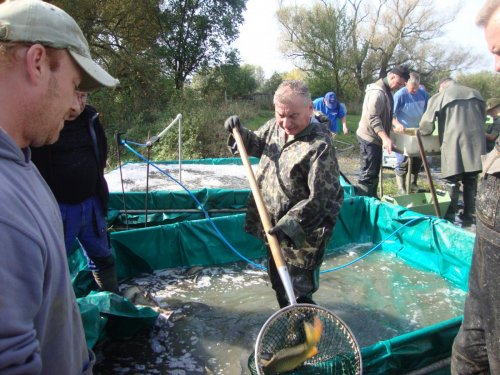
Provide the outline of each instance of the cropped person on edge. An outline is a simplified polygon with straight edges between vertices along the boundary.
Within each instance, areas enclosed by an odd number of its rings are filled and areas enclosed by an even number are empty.
[[[358,194],[373,197],[377,197],[377,192],[380,169],[382,164],[383,148],[389,153],[392,153],[393,143],[389,136],[392,125],[392,121],[394,104],[392,92],[398,90],[405,85],[410,73],[407,67],[398,65],[389,72],[385,78],[381,78],[377,81],[367,86],[363,104],[361,117],[356,134],[360,147],[360,173],[356,189]]]
[[[32,160],[48,184],[55,196],[60,208],[64,226],[66,252],[69,256],[75,245],[75,240],[79,241],[88,259],[88,265],[94,276],[96,282],[101,290],[119,293],[114,257],[109,244],[107,229],[106,217],[109,194],[107,185],[104,175],[107,157],[107,140],[97,112],[92,106],[86,104],[87,100],[87,93],[78,91],[79,107],[72,111],[70,120],[66,122],[56,143],[38,148],[32,148]]]
[[[96,357],[87,347],[80,313],[72,286],[66,258],[62,221],[56,200],[35,166],[31,163],[29,146],[40,146],[56,142],[65,120],[69,118],[71,110],[78,107],[75,90],[90,90],[105,86],[115,86],[118,82],[92,60],[86,40],[76,22],[65,12],[51,4],[37,0],[4,1],[0,6],[0,230],[1,247],[0,278],[0,374],[63,374],[68,375],[91,374]]]
[[[481,95],[477,90],[458,84],[452,78],[444,78],[439,85],[439,92],[430,98],[427,109],[422,118],[419,127],[422,135],[429,135],[434,132],[436,118],[438,123],[438,134],[441,147],[441,175],[445,181],[445,185],[451,199],[449,207],[444,217],[453,223],[457,222],[465,227],[474,224],[475,206],[475,198],[477,190],[477,176],[482,171],[481,156],[486,152],[486,144],[483,127],[485,122],[485,103]],[[460,190],[460,183],[462,184],[464,208],[462,215],[457,215]]]
[[[317,98],[313,101],[313,105],[314,109],[321,112],[327,116],[330,122],[330,131],[334,134],[338,133],[338,120],[342,122],[343,134],[348,134],[348,130],[346,122],[346,114],[345,107],[339,102],[335,93],[333,92],[327,92],[324,97]]]
[[[451,359],[451,374],[456,375],[483,374],[500,374],[500,194],[500,138],[497,138],[495,148],[483,158],[483,173],[479,186],[476,203],[477,207],[477,214],[476,233],[468,286],[469,290],[465,301],[463,322],[453,344]],[[487,0],[477,18],[477,25],[484,27],[485,37],[489,49],[495,56],[495,70],[500,73],[500,0]]]
[[[486,143],[487,152],[492,151],[495,146],[495,143],[499,136],[500,132],[500,98],[492,98],[487,100],[486,105],[487,115],[491,116],[493,120],[493,123],[489,125],[485,131]]]
[[[313,107],[309,90],[305,84],[300,81],[284,81],[277,89],[274,95],[275,117],[267,122],[255,132],[242,127],[238,116],[231,116],[225,122],[224,126],[230,133],[236,126],[240,131],[248,154],[260,158],[256,179],[273,226],[268,232],[276,235],[280,243],[289,272],[296,298],[298,303],[314,303],[312,297],[319,287],[319,272],[326,246],[330,240],[343,200],[343,190],[339,181],[339,169],[332,137],[326,123],[320,123],[313,115]],[[289,301],[272,257],[268,248],[268,273],[280,307],[289,306]],[[246,231],[260,238],[265,238],[255,202],[251,197],[248,206],[245,227]],[[234,138],[230,135],[228,143],[233,153],[238,153]]]
[[[420,120],[427,107],[429,96],[425,89],[420,87],[420,77],[418,73],[414,72],[410,72],[410,77],[405,86],[396,92],[394,96],[394,104],[393,127],[395,133],[404,134],[404,128],[418,128]],[[399,153],[395,153],[397,161],[396,169],[396,180],[398,188],[398,193],[401,195],[407,194],[406,183],[406,178],[408,171],[409,157]],[[412,170],[410,172],[413,178],[409,190],[415,192],[419,190],[417,185],[418,175],[423,163],[421,157],[411,157]]]

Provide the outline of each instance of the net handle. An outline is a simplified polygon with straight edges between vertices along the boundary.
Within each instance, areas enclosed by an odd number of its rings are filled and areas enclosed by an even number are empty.
[[[270,249],[279,274],[291,305],[297,304],[287,267],[282,254],[280,244],[276,236],[277,235],[267,233],[272,228],[270,217],[263,200],[262,195],[256,181],[253,171],[251,167],[246,149],[238,127],[234,127],[232,133],[237,145],[246,173],[257,208]]]

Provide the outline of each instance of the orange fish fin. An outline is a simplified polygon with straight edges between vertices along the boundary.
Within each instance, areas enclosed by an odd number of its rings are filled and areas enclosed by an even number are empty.
[[[316,346],[314,346],[307,352],[306,357],[306,359],[308,359],[312,357],[318,353],[318,350]]]

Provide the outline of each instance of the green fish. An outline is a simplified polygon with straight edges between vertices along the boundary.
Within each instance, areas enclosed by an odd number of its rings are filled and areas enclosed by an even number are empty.
[[[314,324],[304,322],[304,327],[306,338],[305,342],[296,346],[283,349],[274,354],[270,360],[261,359],[261,364],[265,375],[271,375],[278,374],[293,370],[303,364],[304,362],[318,353],[317,345],[322,337],[323,326],[321,321],[317,316],[314,319]]]

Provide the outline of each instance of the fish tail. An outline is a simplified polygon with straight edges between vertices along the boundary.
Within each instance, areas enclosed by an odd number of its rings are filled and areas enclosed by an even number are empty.
[[[306,355],[307,359],[311,358],[312,357],[317,354],[318,354],[318,350],[317,346],[312,346],[314,347],[310,348]]]
[[[306,341],[309,348],[316,346],[319,342],[320,341],[323,329],[323,325],[319,317],[316,316],[314,319],[314,324],[312,325],[309,323],[304,323],[305,332],[306,336]]]

